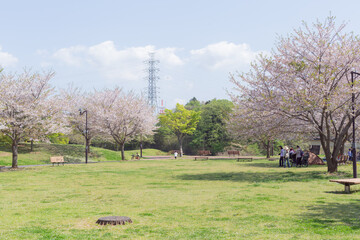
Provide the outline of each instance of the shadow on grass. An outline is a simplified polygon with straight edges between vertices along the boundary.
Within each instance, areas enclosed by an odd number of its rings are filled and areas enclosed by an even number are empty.
[[[254,167],[265,168],[278,168],[280,169],[285,167],[279,167],[279,161],[275,161],[261,162],[255,162],[258,160],[253,160],[253,162],[247,163],[249,162],[245,162],[246,164],[246,166]],[[294,166],[290,168],[322,168],[325,166],[321,165],[310,165],[307,167],[298,167]]]
[[[324,193],[334,194],[345,195],[349,195],[349,193],[346,193],[344,189],[343,191],[327,191]],[[349,192],[354,193],[360,192],[360,190],[358,189],[356,190],[352,190]]]
[[[198,174],[186,174],[175,177],[182,180],[194,180],[217,181],[223,181],[246,182],[299,182],[307,182],[315,180],[322,180],[333,179],[335,176],[330,176],[326,174],[326,172],[322,171],[300,172],[292,172],[289,171],[285,172],[225,172],[210,173]]]
[[[278,161],[276,162],[272,161],[266,162],[256,162],[256,160],[253,160],[255,161],[248,163],[250,162],[243,162],[246,163],[246,166],[254,167],[265,168],[278,168],[280,169],[284,167],[279,167],[279,163]],[[243,163],[241,162],[240,162],[238,163]]]
[[[315,228],[322,228],[327,229],[330,227],[339,227],[350,228],[351,230],[355,230],[360,229],[360,218],[359,220],[360,212],[360,200],[354,199],[350,202],[344,203],[324,203],[326,204],[308,206],[307,209],[308,211],[300,215],[299,216],[302,222],[310,225]]]

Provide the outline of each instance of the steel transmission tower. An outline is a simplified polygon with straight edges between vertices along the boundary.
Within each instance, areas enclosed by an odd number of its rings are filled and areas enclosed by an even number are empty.
[[[148,79],[147,77],[148,83],[148,87],[147,91],[148,103],[149,105],[155,108],[156,112],[158,111],[158,105],[157,88],[156,83],[159,78],[157,75],[158,71],[159,73],[159,68],[157,68],[157,64],[160,62],[154,58],[154,53],[149,53],[149,59],[150,60],[146,61],[148,65]]]

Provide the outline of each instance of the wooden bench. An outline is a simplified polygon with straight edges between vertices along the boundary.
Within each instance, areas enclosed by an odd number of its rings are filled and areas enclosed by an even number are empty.
[[[237,158],[237,162],[252,162],[253,159],[251,158],[247,158],[243,157],[245,158]]]
[[[350,193],[350,185],[360,184],[360,178],[352,178],[350,179],[333,179],[328,181],[333,182],[334,182],[342,184],[345,186],[345,191],[346,193]]]
[[[53,165],[53,167],[56,162],[58,165],[61,163],[64,165],[64,157],[62,156],[53,156],[55,157],[50,157],[50,161]]]
[[[195,159],[195,161],[198,160],[207,160],[210,158],[206,157],[195,157],[194,161]]]

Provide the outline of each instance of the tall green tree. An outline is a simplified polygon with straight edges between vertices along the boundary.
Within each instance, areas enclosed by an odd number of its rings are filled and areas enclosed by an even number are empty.
[[[178,144],[178,141],[176,137],[172,132],[167,126],[164,126],[159,123],[157,123],[157,127],[154,131],[154,143],[152,147],[164,151],[169,151],[177,148]]]
[[[200,119],[200,112],[193,111],[191,110],[187,110],[182,104],[177,104],[174,111],[165,108],[165,113],[159,116],[159,121],[162,126],[168,127],[171,131],[173,133],[177,136],[178,141],[180,150],[180,156],[183,156],[183,140],[186,135],[192,135],[195,131],[198,123]]]
[[[201,102],[199,101],[194,97],[185,105],[185,108],[189,110],[200,111],[202,106]]]
[[[224,151],[224,148],[230,145],[231,139],[226,128],[226,124],[232,111],[233,107],[233,102],[226,100],[220,100],[214,99],[207,102],[201,106],[201,119],[195,132],[192,139],[191,144],[193,148],[206,150],[210,150],[213,154]]]

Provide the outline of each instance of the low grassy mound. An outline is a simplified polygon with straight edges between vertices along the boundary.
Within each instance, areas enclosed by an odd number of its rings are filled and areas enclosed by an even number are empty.
[[[31,151],[30,144],[22,143],[19,147],[18,165],[31,165],[46,164],[50,163],[50,156],[64,156],[65,161],[74,163],[81,162],[85,162],[85,150],[83,145],[67,144],[34,144],[33,152]],[[106,149],[94,147],[90,147],[90,151],[88,159],[89,162],[108,161],[121,161],[121,151],[114,151]],[[7,146],[0,146],[0,165],[11,166],[12,156],[11,147]],[[165,153],[155,149],[143,149],[143,156],[163,155],[167,153]],[[132,150],[128,151],[125,151],[125,156],[126,160],[130,160],[132,155],[139,153],[139,150]]]

